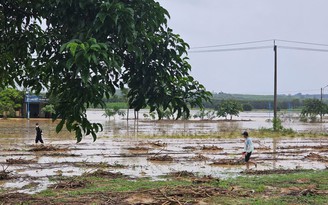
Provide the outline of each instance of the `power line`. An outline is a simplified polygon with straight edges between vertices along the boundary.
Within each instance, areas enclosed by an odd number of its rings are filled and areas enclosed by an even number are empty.
[[[309,48],[299,47],[283,46],[276,46],[279,48],[287,49],[300,50],[313,51],[324,52],[328,52],[328,49],[321,49]]]
[[[224,52],[235,51],[252,50],[261,49],[270,48],[274,48],[271,46],[259,46],[255,47],[241,47],[235,48],[217,49],[199,50],[194,51],[192,50],[188,52],[190,53],[202,53],[219,52]],[[301,47],[287,46],[280,46],[276,45],[278,49],[279,48],[285,49],[298,50],[311,51],[324,52],[328,52],[328,49],[310,48]]]
[[[260,43],[267,42],[272,42],[276,45],[276,43],[282,42],[287,43],[302,44],[306,45],[319,46],[327,46],[328,48],[328,44],[314,43],[309,42],[295,41],[279,39],[270,39],[266,40],[260,40],[256,41],[242,42],[226,44],[215,45],[205,46],[195,47],[191,47],[190,50],[193,50],[209,48],[223,47],[232,46],[243,45]],[[303,48],[301,49],[294,47],[294,49],[302,50],[302,49],[306,50],[310,50],[313,49],[313,51],[324,51],[324,49],[320,49],[314,50],[317,48]],[[245,50],[249,50],[247,49],[242,48],[237,48],[238,51],[238,49]],[[285,47],[282,45],[277,45],[279,47]],[[207,52],[212,52],[209,50],[207,50]],[[225,49],[222,49],[222,51],[225,51]],[[227,49],[227,51],[230,51],[230,49]],[[291,46],[290,49],[292,49]],[[286,47],[288,47],[287,45]],[[191,51],[193,52],[195,51]]]
[[[273,41],[273,39],[269,39],[271,40],[265,40],[253,41],[247,42],[233,43],[229,44],[213,45],[207,46],[193,47],[189,49],[200,49],[209,48],[220,47],[229,46],[242,45],[249,44],[260,43],[264,42]]]
[[[271,48],[273,47],[271,46],[258,46],[256,47],[247,47],[239,48],[223,49],[219,49],[205,50],[193,51],[189,51],[189,53],[201,53],[216,52],[234,51],[250,50],[260,49]]]
[[[295,41],[286,40],[274,39],[277,41],[284,42],[293,43],[304,44],[309,45],[324,46],[328,46],[328,44],[324,44],[314,43],[307,42]]]

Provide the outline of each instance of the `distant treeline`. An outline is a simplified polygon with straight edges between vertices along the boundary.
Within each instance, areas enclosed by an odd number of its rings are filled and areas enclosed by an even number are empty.
[[[211,102],[204,102],[204,107],[208,109],[213,109],[219,105],[222,101],[226,100],[230,100],[232,99],[242,104],[245,111],[255,109],[264,109],[273,110],[273,102],[274,100],[273,95],[259,95],[237,94],[229,94],[221,92],[219,93],[212,93],[213,95]],[[303,101],[306,99],[321,99],[321,95],[316,95],[302,94],[301,93],[294,95],[277,95],[277,106],[278,110],[285,109],[301,109],[303,105]],[[121,108],[127,108],[127,98],[118,90],[114,96],[107,100],[108,105],[112,104],[125,106]],[[328,95],[323,95],[323,101],[326,102],[328,101]]]
[[[212,103],[205,102],[204,105],[207,108],[214,108],[218,105],[224,100],[228,100],[231,99],[235,100],[239,102],[243,105],[245,111],[255,109],[264,109],[273,110],[273,103],[274,99],[273,95],[257,95],[235,94],[229,94],[220,92],[222,93],[213,93]],[[295,95],[277,95],[277,106],[278,110],[283,109],[301,109],[303,105],[303,101],[306,99],[320,99],[321,97],[320,95],[307,95],[309,94],[304,95],[300,93]],[[324,99],[328,98],[328,95],[324,95],[323,98],[324,102],[328,101]]]
[[[235,98],[231,98],[242,104],[243,108],[245,111],[249,111],[253,109],[265,109],[272,110],[273,108],[273,100],[244,100]],[[299,99],[294,99],[292,100],[278,100],[277,104],[278,110],[283,109],[298,109],[302,107],[302,101]],[[204,105],[205,108],[213,108],[213,109],[217,106],[224,100],[229,100],[227,99],[218,99],[214,98],[213,97],[212,102],[205,102]]]

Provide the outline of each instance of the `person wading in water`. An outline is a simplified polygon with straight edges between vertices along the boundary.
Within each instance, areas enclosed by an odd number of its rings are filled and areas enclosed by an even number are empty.
[[[40,128],[38,123],[36,123],[36,129],[35,127],[36,131],[36,137],[35,141],[36,145],[40,140],[41,145],[42,144],[44,143],[42,139],[42,129]]]
[[[245,143],[244,150],[242,154],[244,157],[246,164],[246,171],[250,170],[249,169],[249,164],[254,164],[255,167],[257,167],[257,163],[251,160],[250,159],[251,155],[254,150],[254,146],[251,138],[249,137],[248,132],[247,133],[246,131],[242,133],[242,135],[245,139]]]

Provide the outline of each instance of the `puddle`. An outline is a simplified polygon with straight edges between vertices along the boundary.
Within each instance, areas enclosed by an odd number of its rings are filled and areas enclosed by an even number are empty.
[[[30,194],[34,194],[40,192],[41,190],[45,190],[48,186],[52,184],[47,177],[42,177],[44,178],[32,179],[25,179],[21,178],[18,180],[10,182],[8,182],[2,186],[11,192],[25,193]]]

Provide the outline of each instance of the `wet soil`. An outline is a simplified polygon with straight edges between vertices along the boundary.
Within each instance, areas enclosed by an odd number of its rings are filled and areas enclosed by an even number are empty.
[[[224,189],[202,186],[180,186],[173,188],[164,188],[133,192],[124,192],[119,194],[114,192],[96,193],[92,193],[85,196],[75,197],[75,198],[67,196],[65,203],[74,205],[87,204],[118,204],[122,205],[141,204],[183,204],[199,204],[200,201],[206,198],[213,196],[222,196],[230,194],[230,191]],[[3,203],[8,204],[13,204],[18,203],[22,201],[29,201],[34,203],[32,204],[59,204],[62,202],[52,202],[54,201],[51,197],[43,198],[35,196],[30,196],[25,194],[13,193],[15,194],[0,195],[0,199]],[[236,192],[236,195],[244,196],[250,195],[242,193],[240,194]],[[64,186],[58,188],[68,188]]]
[[[259,139],[253,138],[255,150],[251,158],[258,162],[258,167],[245,174],[245,165],[241,157],[244,143],[242,139],[225,139],[221,134],[213,135],[213,139],[202,139],[202,134],[211,132],[216,133],[218,129],[227,129],[222,125],[227,125],[234,130],[240,130],[240,125],[236,126],[231,122],[224,122],[220,124],[216,122],[207,122],[203,124],[195,122],[188,126],[185,122],[171,122],[152,122],[134,127],[150,134],[156,135],[161,132],[152,133],[153,129],[161,130],[165,135],[170,132],[182,135],[193,134],[192,139],[173,139],[164,137],[151,139],[144,139],[127,128],[121,136],[123,127],[132,125],[126,125],[126,121],[114,122],[121,125],[121,129],[110,127],[114,133],[105,137],[106,131],[94,143],[91,138],[87,137],[77,144],[72,134],[65,131],[55,135],[55,124],[48,120],[35,119],[28,121],[21,120],[9,121],[1,121],[0,127],[1,132],[0,137],[0,189],[10,192],[36,193],[45,189],[52,184],[48,177],[61,176],[79,176],[102,168],[104,172],[118,173],[132,177],[148,177],[155,180],[172,172],[185,172],[205,176],[212,176],[216,178],[222,178],[254,173],[259,174],[269,173],[273,170],[304,170],[308,169],[323,170],[328,166],[328,137],[318,138],[281,138],[277,139],[263,138]],[[34,126],[35,122],[39,122],[43,127],[45,145],[34,145]],[[195,137],[194,133],[199,134],[199,138]],[[118,134],[122,137],[111,137]],[[30,187],[26,185],[36,183]]]
[[[327,162],[328,164],[328,157],[326,156],[321,155],[314,153],[311,152],[311,153],[306,156],[305,155],[305,159],[309,159],[311,160],[323,162]]]
[[[96,171],[89,173],[84,173],[83,176],[88,176],[88,177],[92,176],[106,178],[116,179],[117,178],[126,178],[129,176],[124,176],[123,174],[119,172],[117,173],[106,171],[99,169],[96,170]]]
[[[0,180],[8,180],[12,178],[11,175],[10,177],[11,172],[5,170],[1,170],[3,171],[0,171]]]
[[[318,189],[318,185],[309,183],[311,179],[300,179],[296,180],[294,185],[280,187],[270,186],[266,186],[264,192],[261,192],[233,185],[226,188],[211,186],[205,183],[219,183],[218,179],[211,177],[195,177],[193,173],[185,172],[176,172],[169,174],[174,177],[181,177],[194,179],[193,185],[169,187],[162,187],[154,189],[141,189],[137,191],[114,192],[108,191],[96,192],[80,195],[77,197],[73,195],[65,194],[58,196],[39,197],[38,195],[30,195],[22,193],[16,193],[0,194],[0,201],[5,204],[19,204],[23,201],[38,205],[41,204],[52,204],[56,205],[62,203],[75,205],[90,204],[112,204],[129,205],[146,204],[153,205],[157,204],[172,205],[191,204],[189,205],[212,204],[208,200],[213,197],[220,197],[237,199],[254,198],[264,199],[262,197],[271,198],[286,197],[291,196],[295,197],[310,196],[327,196],[328,190]],[[57,183],[49,188],[60,191],[67,191],[82,188],[93,182],[85,180],[77,179],[72,179]]]
[[[8,158],[10,159],[6,159],[6,163],[9,164],[29,164],[36,163],[36,161],[31,159],[32,160],[22,159],[24,158],[19,158],[13,159],[15,158]]]
[[[253,169],[249,172],[244,172],[245,166],[241,153],[243,149],[243,141],[238,139],[144,139],[124,137],[120,138],[100,138],[95,142],[86,140],[78,145],[72,140],[57,141],[45,138],[45,145],[33,145],[33,139],[31,144],[6,144],[4,140],[0,149],[0,164],[7,169],[1,172],[0,166],[0,188],[10,191],[16,191],[28,193],[34,193],[45,189],[51,184],[47,178],[51,176],[78,176],[101,168],[104,172],[118,173],[132,177],[150,177],[154,180],[173,171],[190,173],[218,178],[222,178],[244,174],[255,174],[286,173],[309,169],[323,170],[328,166],[328,139],[324,138],[304,139],[299,138],[287,139],[253,139],[255,146],[255,150],[251,158],[258,163],[258,167]],[[24,185],[34,182],[36,177],[38,180],[36,186],[28,187]]]
[[[147,160],[154,161],[169,161],[169,162],[173,161],[173,157],[172,157],[168,155],[161,155],[159,156],[151,156],[147,158]]]

